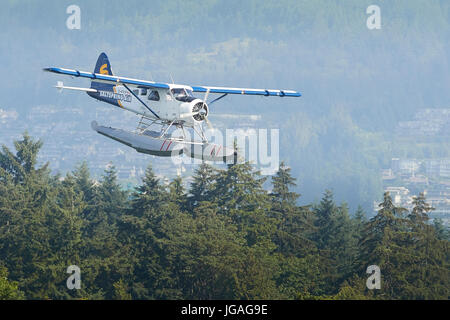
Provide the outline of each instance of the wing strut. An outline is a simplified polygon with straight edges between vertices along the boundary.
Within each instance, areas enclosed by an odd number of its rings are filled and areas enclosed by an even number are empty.
[[[151,112],[159,119],[161,118],[149,107],[131,90],[130,91],[129,87],[124,83],[121,84],[139,101]]]
[[[215,102],[223,98],[229,94],[227,93],[224,94],[217,98],[211,101],[209,104],[210,105]]]

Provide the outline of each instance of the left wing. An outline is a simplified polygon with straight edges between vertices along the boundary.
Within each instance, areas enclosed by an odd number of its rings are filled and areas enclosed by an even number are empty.
[[[171,87],[165,83],[159,83],[151,81],[141,80],[129,78],[89,72],[82,71],[71,69],[60,68],[54,67],[46,68],[42,70],[49,72],[77,77],[88,78],[97,82],[101,82],[117,84],[123,83],[149,89],[154,88],[161,88],[168,89]]]

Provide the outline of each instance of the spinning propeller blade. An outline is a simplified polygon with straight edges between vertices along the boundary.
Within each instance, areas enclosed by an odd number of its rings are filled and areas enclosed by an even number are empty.
[[[207,116],[208,115],[204,115],[204,117],[203,117],[210,130],[214,130],[214,129],[212,125]],[[207,104],[207,100],[210,92],[210,88],[209,87],[206,91],[204,98],[204,104]]]
[[[208,88],[205,94],[204,99],[203,98],[204,103],[207,103],[208,96],[210,92],[210,88]]]
[[[214,130],[214,128],[209,120],[207,116],[205,116],[204,119],[208,126],[210,130]]]

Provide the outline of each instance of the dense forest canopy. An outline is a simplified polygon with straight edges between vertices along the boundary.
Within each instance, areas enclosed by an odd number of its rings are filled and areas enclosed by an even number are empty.
[[[87,96],[71,94],[56,97],[52,88],[56,78],[41,72],[41,68],[54,65],[91,70],[99,53],[103,51],[109,53],[115,73],[126,76],[170,81],[170,75],[179,83],[251,87],[290,88],[301,91],[304,97],[296,100],[231,97],[216,106],[214,112],[248,113],[263,114],[268,127],[280,128],[281,158],[286,159],[299,179],[298,192],[301,188],[305,202],[319,200],[318,195],[326,188],[332,189],[339,201],[347,201],[353,211],[360,203],[370,215],[374,199],[382,199],[382,188],[379,173],[393,157],[405,154],[418,157],[431,154],[449,158],[450,146],[443,142],[430,151],[420,146],[399,145],[390,139],[397,121],[410,119],[419,108],[445,108],[449,106],[450,3],[445,0],[388,1],[384,0],[318,1],[234,1],[205,0],[201,1],[172,0],[168,1],[76,1],[81,10],[81,30],[66,29],[67,9],[72,1],[20,1],[8,0],[3,2],[0,14],[0,40],[2,44],[0,70],[4,76],[1,81],[2,108],[17,110],[22,117],[34,106],[53,104],[63,108],[69,106],[96,107]],[[382,29],[368,30],[366,7],[376,3],[381,9]],[[91,119],[83,119],[83,126],[88,127]]]
[[[337,203],[329,190],[324,192],[320,201],[306,206],[297,205],[300,195],[292,190],[297,182],[288,166],[281,162],[278,172],[270,178],[271,192],[262,187],[266,180],[248,163],[229,164],[226,169],[217,169],[205,163],[198,166],[192,183],[186,188],[181,178],[174,179],[167,185],[161,183],[149,165],[142,183],[130,192],[120,189],[113,164],[108,168],[100,181],[92,180],[87,163],[82,163],[64,176],[51,174],[47,164],[38,165],[36,160],[43,143],[25,134],[22,138],[14,142],[15,150],[3,146],[0,152],[0,299],[329,299],[448,299],[450,293],[449,232],[438,219],[430,223],[427,216],[432,210],[423,194],[416,195],[412,211],[395,206],[389,194],[385,194],[377,215],[368,220],[362,207],[351,213],[346,203]],[[381,271],[381,288],[371,290],[366,286],[367,266],[377,265]],[[77,265],[81,272],[80,290],[68,290],[66,268]]]

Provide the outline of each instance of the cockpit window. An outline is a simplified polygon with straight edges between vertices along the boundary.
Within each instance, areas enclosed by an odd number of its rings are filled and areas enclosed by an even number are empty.
[[[154,90],[152,91],[151,91],[148,97],[148,100],[157,101],[161,100],[160,99],[160,97],[158,91]]]
[[[171,91],[174,97],[178,100],[178,98],[186,96],[185,90],[182,88],[174,88],[176,89],[171,89]]]
[[[191,90],[182,88],[173,88],[175,89],[171,89],[171,92],[173,96],[174,96],[176,100],[186,102],[190,102],[194,100],[195,98]]]

